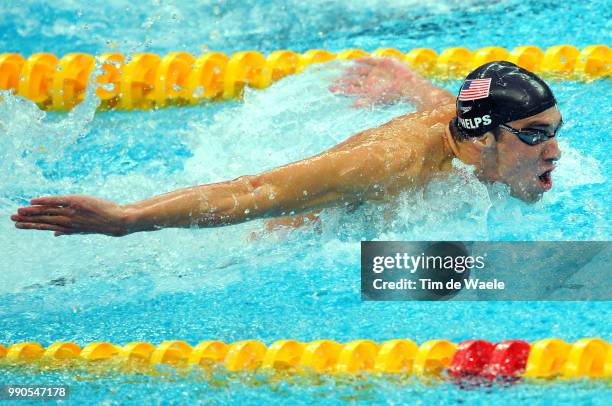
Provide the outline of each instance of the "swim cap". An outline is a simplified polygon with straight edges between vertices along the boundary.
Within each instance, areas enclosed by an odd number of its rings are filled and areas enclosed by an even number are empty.
[[[556,101],[550,88],[543,80],[536,75],[510,62],[504,61],[496,61],[482,65],[470,73],[466,78],[463,83],[456,101],[457,118],[453,119],[453,123],[462,135],[466,137],[474,137],[479,136],[495,128],[501,124],[535,115],[555,105]]]

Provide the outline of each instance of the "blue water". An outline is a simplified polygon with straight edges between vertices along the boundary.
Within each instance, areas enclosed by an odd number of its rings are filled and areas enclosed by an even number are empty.
[[[589,83],[551,82],[566,124],[559,140],[564,155],[555,174],[553,190],[534,206],[510,198],[503,187],[485,188],[464,168],[457,168],[457,176],[416,193],[407,193],[388,205],[366,205],[351,213],[334,209],[323,212],[321,230],[306,228],[290,232],[265,233],[262,220],[221,229],[173,230],[137,234],[119,239],[101,236],[53,237],[49,234],[17,231],[7,217],[32,197],[44,194],[88,193],[126,203],[185,186],[218,181],[255,173],[320,152],[360,130],[375,126],[412,109],[406,104],[371,110],[352,110],[351,100],[328,93],[327,88],[346,66],[336,61],[279,82],[265,91],[247,91],[245,101],[156,111],[94,113],[97,101],[91,97],[70,114],[45,114],[23,99],[8,97],[0,104],[0,305],[0,343],[72,341],[83,344],[93,341],[129,342],[183,339],[193,344],[206,339],[259,339],[269,344],[280,338],[349,340],[367,337],[379,341],[405,336],[418,342],[438,337],[458,341],[469,338],[534,340],[555,336],[571,341],[592,335],[612,340],[609,302],[381,303],[359,301],[359,242],[363,239],[411,240],[430,239],[511,240],[609,240],[611,235],[610,173],[611,81],[605,80]],[[610,43],[610,1],[588,3],[495,1],[431,2],[288,2],[272,7],[263,2],[212,2],[202,5],[162,2],[134,6],[122,1],[79,7],[73,1],[3,3],[0,15],[0,49],[22,53],[83,51],[93,53],[186,50],[198,55],[205,48],[229,52],[250,48],[259,50],[362,47],[369,50],[388,45],[405,50],[426,45],[439,51],[447,46],[536,45]],[[284,403],[404,402],[447,403],[609,404],[612,397],[608,382],[552,383],[466,391],[445,383],[430,386],[409,380],[399,382],[370,376],[352,381],[325,379],[317,385],[260,376],[220,376],[212,382],[197,374],[154,377],[113,375],[93,377],[70,372],[36,372],[1,369],[0,383],[65,383],[73,386],[73,403],[174,401],[178,403],[230,402],[239,404]],[[438,82],[455,93],[459,82]]]

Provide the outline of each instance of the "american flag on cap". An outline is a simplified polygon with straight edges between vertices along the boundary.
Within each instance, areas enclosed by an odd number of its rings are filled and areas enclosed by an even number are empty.
[[[461,88],[458,99],[461,101],[466,101],[475,100],[488,97],[491,83],[491,78],[487,78],[485,79],[480,79],[466,80]]]

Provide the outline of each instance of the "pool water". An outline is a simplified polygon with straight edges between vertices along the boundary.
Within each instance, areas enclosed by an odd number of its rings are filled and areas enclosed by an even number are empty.
[[[170,229],[118,238],[86,235],[55,238],[49,233],[16,231],[8,216],[35,195],[87,193],[126,203],[190,185],[220,181],[269,169],[322,151],[358,131],[379,125],[414,108],[404,104],[360,111],[350,107],[351,99],[331,94],[327,88],[350,61],[313,66],[301,75],[289,77],[262,91],[247,90],[244,101],[151,111],[94,113],[97,103],[90,90],[85,102],[68,114],[43,113],[26,100],[6,95],[0,105],[0,335],[0,343],[74,341],[81,345],[94,341],[126,342],[183,339],[193,344],[206,339],[232,340],[257,339],[269,344],[284,337],[307,341],[322,338],[339,340],[409,338],[417,342],[440,337],[457,342],[474,337],[494,341],[515,338],[531,341],[556,336],[569,341],[592,336],[612,340],[610,302],[404,302],[392,303],[360,302],[359,252],[360,240],[609,240],[611,235],[610,139],[612,82],[608,79],[588,83],[551,82],[566,124],[558,137],[563,155],[553,179],[554,187],[540,202],[529,206],[509,196],[505,187],[481,185],[468,168],[458,165],[451,179],[433,183],[424,190],[406,193],[388,204],[366,204],[352,212],[334,208],[323,212],[321,227],[266,233],[263,220],[219,229]],[[572,44],[580,47],[597,43],[612,43],[608,0],[587,3],[498,1],[428,2],[285,2],[275,8],[262,1],[226,1],[197,6],[175,2],[153,2],[137,6],[111,1],[94,7],[59,1],[50,6],[34,0],[7,5],[0,15],[0,44],[3,52],[90,52],[165,52],[184,49],[197,55],[208,48],[228,53],[251,48],[264,52],[284,48],[293,50],[395,47],[399,49],[465,47]],[[65,383],[72,386],[71,400],[76,403],[110,403],[123,399],[134,403],[185,402],[282,403],[449,403],[609,404],[612,397],[609,382],[546,382],[466,390],[441,381],[433,384],[371,376],[349,379],[321,378],[317,383],[252,374],[232,375],[219,371],[213,380],[199,373],[169,372],[160,376],[108,374],[96,376],[68,371],[28,371],[0,368],[0,383]],[[435,83],[456,93],[458,80]]]

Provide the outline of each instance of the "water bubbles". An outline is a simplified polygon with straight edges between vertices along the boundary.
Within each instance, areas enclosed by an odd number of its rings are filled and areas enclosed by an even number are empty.
[[[218,39],[219,39],[220,35],[218,31],[214,30],[212,31],[211,31],[209,35],[209,39],[214,41]]]
[[[213,71],[215,75],[219,75],[221,72],[221,71],[220,67],[216,66],[213,69]]]
[[[250,208],[249,210],[248,208],[244,210],[244,214],[249,214],[250,212]]]
[[[268,199],[270,200],[274,200],[276,196],[276,194],[275,193],[271,193],[268,195]]]
[[[214,6],[212,10],[214,15],[218,16],[219,15],[221,14],[221,8],[218,6]]]
[[[141,24],[141,28],[143,28],[147,30],[151,28],[154,24],[154,20],[150,18],[148,18]]]

